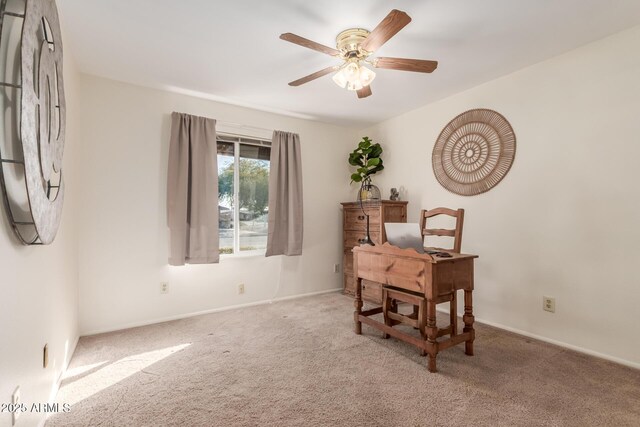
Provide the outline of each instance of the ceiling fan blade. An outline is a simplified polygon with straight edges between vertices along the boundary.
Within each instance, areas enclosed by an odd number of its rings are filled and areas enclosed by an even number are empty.
[[[315,42],[294,34],[292,33],[285,33],[280,35],[280,39],[302,46],[311,49],[333,56],[337,56],[341,53],[337,50]]]
[[[411,19],[405,12],[394,9],[386,16],[361,44],[361,48],[369,52],[373,52],[379,48],[409,23]]]
[[[357,94],[358,98],[365,98],[371,95],[372,95],[372,91],[370,85],[368,85],[359,90],[357,90]]]
[[[338,69],[340,66],[332,66],[316,72],[304,77],[289,83],[290,86],[298,86],[302,85],[332,72]]]
[[[437,68],[438,62],[429,60],[408,59],[402,58],[380,57],[372,60],[374,67],[378,68],[399,70],[416,72],[429,73],[433,72]]]

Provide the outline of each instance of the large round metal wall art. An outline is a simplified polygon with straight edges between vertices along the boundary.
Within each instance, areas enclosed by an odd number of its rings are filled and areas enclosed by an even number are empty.
[[[0,174],[7,211],[13,227],[21,241],[26,244],[49,244],[54,240],[60,223],[64,196],[64,182],[62,178],[62,164],[65,135],[65,101],[63,83],[63,56],[62,41],[55,0],[23,0],[23,11],[9,10],[6,1],[1,1],[0,20],[0,35],[7,38],[16,33],[21,35],[14,53],[20,62],[14,77],[15,81],[7,81],[0,83],[5,91],[16,90],[16,109],[19,114],[19,132],[15,132],[17,141],[5,145],[5,153],[0,153],[3,168]],[[22,182],[28,203],[22,213],[15,201],[15,184],[9,181]],[[9,155],[5,154],[12,145],[21,147]],[[21,32],[13,31],[21,23]],[[14,167],[11,171],[6,170],[8,166]],[[7,63],[13,56],[7,55]],[[3,26],[7,27],[2,33]]]
[[[433,149],[432,158],[433,167],[436,178],[443,187],[456,194],[467,196],[476,195],[488,191],[500,182],[509,171],[514,160],[516,147],[516,140],[514,132],[510,124],[501,114],[489,109],[475,109],[464,112],[456,117],[447,124],[440,134]]]

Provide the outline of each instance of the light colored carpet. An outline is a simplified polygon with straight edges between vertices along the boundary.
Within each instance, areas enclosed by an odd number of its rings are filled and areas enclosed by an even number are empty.
[[[81,339],[57,401],[72,404],[70,412],[53,415],[46,426],[458,426],[640,426],[640,371],[604,361],[476,323],[475,357],[464,356],[462,344],[438,354],[438,373],[430,374],[417,349],[394,339],[383,340],[380,333],[363,324],[363,336],[353,334],[352,299],[335,293],[201,316]]]

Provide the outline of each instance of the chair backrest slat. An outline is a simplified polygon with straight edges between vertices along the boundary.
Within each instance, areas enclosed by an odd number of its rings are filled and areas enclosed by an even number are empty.
[[[423,229],[423,236],[428,235],[444,236],[455,237],[455,230],[443,229]]]
[[[455,210],[442,207],[432,209],[430,210],[422,210],[420,216],[420,228],[423,236],[439,236],[454,237],[454,244],[451,250],[457,253],[461,253],[462,235],[464,216],[464,209],[459,209]],[[427,229],[427,220],[438,215],[445,215],[453,217],[456,219],[455,229]]]

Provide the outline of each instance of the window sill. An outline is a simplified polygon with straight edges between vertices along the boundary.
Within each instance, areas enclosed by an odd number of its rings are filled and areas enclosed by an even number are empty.
[[[225,259],[244,258],[264,257],[267,251],[263,250],[256,250],[254,251],[242,251],[238,253],[228,254],[221,254],[220,257],[221,260]]]

